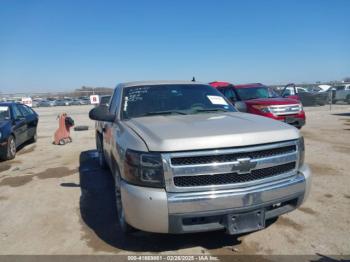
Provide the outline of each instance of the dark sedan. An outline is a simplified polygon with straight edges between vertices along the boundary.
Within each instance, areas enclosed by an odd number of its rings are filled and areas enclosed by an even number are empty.
[[[0,159],[5,160],[13,159],[15,157],[16,153],[18,147],[26,142],[36,142],[37,138],[37,134],[38,116],[34,110],[27,106],[22,104],[16,103],[0,103]]]

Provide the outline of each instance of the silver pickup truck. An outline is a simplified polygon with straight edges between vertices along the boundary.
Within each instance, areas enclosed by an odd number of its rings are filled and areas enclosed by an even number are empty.
[[[228,234],[235,234],[263,229],[267,220],[296,209],[307,198],[311,183],[311,173],[304,161],[304,141],[298,130],[292,126],[267,118],[239,112],[216,90],[208,85],[195,82],[134,82],[119,84],[115,89],[108,111],[98,108],[92,109],[89,114],[91,119],[104,122],[103,133],[97,138],[101,140],[98,147],[101,163],[109,167],[113,175],[115,183],[116,204],[120,226],[125,233],[135,228],[145,231],[164,233],[185,233],[227,229]]]

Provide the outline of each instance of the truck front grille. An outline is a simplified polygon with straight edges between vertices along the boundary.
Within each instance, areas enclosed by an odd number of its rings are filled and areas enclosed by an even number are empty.
[[[296,151],[296,145],[292,145],[278,148],[264,150],[249,152],[236,153],[228,154],[213,155],[205,156],[198,156],[178,157],[172,158],[171,161],[172,165],[176,166],[187,165],[196,165],[201,164],[216,163],[231,162],[235,161],[239,158],[246,158],[248,157],[252,159],[256,159],[261,158],[274,156],[284,154],[291,153]]]
[[[204,191],[209,187],[216,190],[225,189],[237,188],[267,183],[282,179],[296,175],[299,161],[299,144],[298,140],[290,140],[286,141],[241,147],[192,151],[162,153],[166,191],[171,192]]]
[[[301,112],[302,110],[302,109],[301,105],[297,104],[292,104],[294,105],[277,105],[269,106],[270,109],[273,114],[278,115],[286,115],[297,114]]]
[[[292,171],[296,166],[296,162],[289,163],[276,166],[266,168],[253,170],[249,173],[244,174],[232,173],[219,174],[209,175],[185,176],[174,177],[174,182],[175,186],[180,187],[191,187],[200,186],[219,185],[239,183],[247,182],[266,178],[282,174],[288,172]]]

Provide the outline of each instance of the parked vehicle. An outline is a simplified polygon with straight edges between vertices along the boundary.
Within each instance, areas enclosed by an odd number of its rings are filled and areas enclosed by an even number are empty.
[[[90,100],[89,97],[80,97],[79,99],[81,100],[83,105],[89,105],[90,104]]]
[[[56,106],[56,102],[55,101],[43,100],[39,102],[38,101],[37,107],[51,107]]]
[[[221,93],[208,85],[195,82],[135,82],[120,84],[115,88],[108,111],[99,106],[89,112],[90,119],[106,122],[102,133],[99,137],[100,142],[98,149],[102,165],[109,167],[114,177],[116,201],[119,225],[125,234],[133,228],[151,232],[168,233],[186,233],[226,229],[229,234],[236,234],[263,229],[267,220],[293,210],[303,203],[307,197],[310,189],[311,175],[309,168],[304,162],[304,141],[298,130],[284,123],[264,117],[238,112]]]
[[[61,100],[55,100],[54,102],[54,106],[70,106],[72,101],[71,100],[63,99]]]
[[[216,88],[228,98],[236,107],[239,111],[246,112],[271,118],[285,122],[294,126],[300,129],[305,123],[305,113],[301,104],[298,100],[294,99],[284,98],[279,95],[271,88],[259,83],[240,85],[233,85],[227,82],[213,82],[209,84]]]
[[[84,104],[82,100],[80,99],[73,99],[72,101],[71,99],[70,105],[83,105]]]
[[[103,96],[100,96],[100,104],[98,105],[107,106],[108,108],[111,97],[111,95],[107,95]]]
[[[34,110],[27,106],[22,104],[16,103],[5,103],[0,103],[0,159],[5,160],[13,159],[16,155],[17,147],[23,144],[28,141],[32,142],[36,142],[37,138],[37,134],[38,116]]]
[[[350,84],[341,84],[343,85],[338,85],[334,86],[335,90],[334,94],[333,92],[333,97],[332,102],[335,103],[339,101],[343,101],[348,103],[349,105],[350,103]]]
[[[319,105],[321,106],[326,105],[329,99],[329,93],[327,92],[311,91],[316,89],[309,89],[309,90],[305,88],[295,86],[295,84],[289,84],[285,86],[286,87],[282,90],[281,94],[283,97],[290,98],[298,100],[302,103],[303,106],[312,106]]]

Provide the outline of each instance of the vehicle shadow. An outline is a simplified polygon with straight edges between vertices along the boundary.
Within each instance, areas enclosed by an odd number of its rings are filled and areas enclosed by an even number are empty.
[[[17,150],[16,154],[19,155],[25,154],[34,151],[36,144],[28,141],[24,143],[17,147],[16,152]],[[10,162],[14,162],[17,160],[12,159],[10,160],[0,159],[0,163]],[[29,145],[33,145],[32,147],[26,148],[27,146],[31,146]]]
[[[149,233],[138,231],[126,237],[120,231],[117,221],[117,213],[115,205],[114,182],[111,174],[106,170],[99,168],[96,150],[82,152],[80,156],[80,165],[79,169],[80,177],[81,194],[80,201],[80,211],[83,222],[102,240],[107,244],[117,249],[132,251],[145,251],[149,252],[172,251],[185,248],[195,247],[199,246],[209,250],[220,248],[227,246],[229,247],[242,243],[237,239],[243,235],[229,236],[222,231],[192,234],[177,235]]]
[[[346,116],[350,117],[350,113],[335,113],[331,115],[342,116]]]

